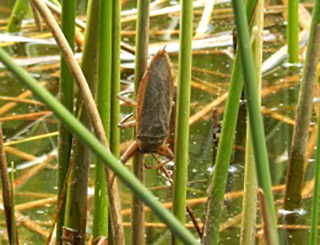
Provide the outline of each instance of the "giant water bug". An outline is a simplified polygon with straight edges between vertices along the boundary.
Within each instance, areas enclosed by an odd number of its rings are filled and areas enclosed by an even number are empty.
[[[147,153],[152,153],[159,163],[160,161],[153,153],[157,153],[166,156],[169,160],[162,162],[156,167],[148,167],[151,168],[160,168],[172,185],[172,180],[171,176],[167,171],[164,165],[174,158],[172,150],[174,143],[175,113],[172,115],[175,94],[174,91],[174,77],[170,59],[164,48],[158,52],[156,56],[152,59],[145,72],[139,87],[136,101],[123,96],[134,91],[124,91],[120,93],[118,97],[122,100],[136,107],[136,121],[126,122],[133,114],[127,115],[119,124],[120,127],[136,127],[136,135],[134,140],[124,153],[120,159],[122,163],[126,163],[136,152]],[[187,205],[186,209],[200,237],[202,236],[202,231],[191,208]],[[166,143],[170,145],[169,147]]]
[[[118,97],[132,105],[136,106],[136,120],[134,121],[126,122],[131,115],[123,119],[119,124],[120,127],[128,127],[135,126],[136,130],[136,135],[135,139],[122,156],[120,160],[124,163],[128,161],[136,152],[147,153],[157,153],[165,156],[170,159],[174,158],[173,152],[165,143],[169,135],[170,121],[172,109],[174,92],[174,77],[170,59],[164,48],[157,53],[150,62],[144,74],[139,87],[136,99],[136,102],[124,96],[128,91],[121,92]]]

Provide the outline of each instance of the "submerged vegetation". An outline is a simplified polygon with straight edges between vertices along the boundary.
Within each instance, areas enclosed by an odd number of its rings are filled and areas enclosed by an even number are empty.
[[[242,1],[183,0],[179,2],[160,0],[139,0],[135,2],[122,0],[35,0],[17,1],[0,2],[0,124],[0,169],[3,212],[0,213],[0,244],[126,244],[230,244],[307,244],[318,244],[318,221],[320,169],[319,99],[320,51],[320,1],[299,3],[295,0],[262,2],[258,0]],[[128,120],[133,113],[133,121]]]

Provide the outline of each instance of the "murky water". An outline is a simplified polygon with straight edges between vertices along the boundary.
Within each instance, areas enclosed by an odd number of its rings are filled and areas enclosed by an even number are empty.
[[[56,194],[57,176],[56,158],[46,160],[48,154],[55,154],[58,139],[55,135],[23,143],[14,143],[7,152],[8,163],[14,163],[16,170],[16,200],[19,215],[22,221],[19,230],[21,244],[44,244],[55,212],[55,203],[46,199]],[[294,106],[297,99],[298,79],[296,75],[301,71],[291,72],[282,62],[264,75],[262,88],[264,113],[264,121],[273,185],[278,186],[284,184],[288,154],[288,145],[293,126],[282,118],[294,119]],[[194,115],[211,102],[227,92],[232,66],[232,48],[230,44],[223,43],[216,47],[212,43],[206,47],[198,44],[193,57],[193,81],[191,115]],[[190,146],[188,200],[193,201],[192,208],[201,223],[203,219],[205,203],[203,199],[206,195],[206,190],[212,164],[212,141],[213,127],[211,110],[190,126]],[[57,131],[58,127],[57,119],[50,114],[39,114],[48,110],[43,104],[19,103],[9,108],[7,99],[0,99],[0,117],[3,122],[5,142],[17,141],[36,136],[46,135]],[[58,83],[58,60],[51,57],[59,54],[58,49],[51,38],[38,42],[30,40],[10,44],[6,48],[37,80],[46,82],[44,86],[57,96]],[[241,104],[234,151],[231,159],[227,192],[234,192],[243,190],[245,131],[245,122],[246,118],[245,99]],[[171,29],[178,30],[178,19],[175,13],[151,18],[151,27],[150,46],[167,41],[167,50],[171,51],[170,56],[177,72],[177,53],[169,44],[179,38],[177,34],[159,33],[158,31]],[[280,13],[266,15],[266,30],[271,36],[264,44],[264,60],[285,44],[285,23]],[[167,181],[158,170],[146,170],[146,184],[161,201],[170,203],[172,191]],[[1,67],[0,72],[0,96],[15,97],[25,95],[27,89]],[[146,229],[147,244],[168,244],[170,233],[166,228],[155,228],[159,222],[155,216],[147,212],[146,223],[155,223]],[[210,23],[209,37],[231,35],[232,17],[227,10],[214,17]],[[235,218],[241,212],[242,196],[225,201],[222,222]],[[221,244],[239,244],[240,220],[221,232]],[[128,32],[134,30],[135,21],[123,23],[123,40],[134,46],[134,36]],[[0,1],[0,20],[7,20],[13,4],[9,1]],[[21,37],[33,37],[37,34],[31,21],[24,25],[22,32],[15,35]],[[310,225],[310,198],[303,201],[304,208],[302,225]],[[122,69],[123,88],[132,82],[133,69]],[[123,209],[130,209],[130,193],[122,185]],[[2,211],[0,217],[0,239],[6,244],[4,220]],[[307,171],[306,180],[311,180],[314,160],[310,159],[310,165]],[[5,21],[0,24],[0,45],[6,41],[3,36],[5,25]],[[79,1],[78,12],[82,17],[85,12],[85,1]],[[122,135],[122,143],[130,139],[130,130],[123,130]],[[298,231],[299,235],[307,239],[309,232],[308,227]],[[230,3],[217,4],[216,9],[230,9]],[[37,206],[19,206],[26,203],[32,204],[37,200],[45,200]],[[201,12],[198,8],[195,12],[195,27],[199,21]],[[216,109],[220,112],[218,118],[222,120],[224,101]],[[91,234],[92,216],[88,215],[88,234]],[[136,3],[124,3],[124,10],[132,9]],[[89,192],[92,198],[93,173],[89,179],[90,187]],[[31,113],[39,113],[35,115],[18,119],[13,116],[26,115]],[[127,242],[130,242],[130,227],[126,226]],[[23,98],[35,101],[37,98],[31,95]],[[129,112],[130,108],[122,107],[123,115]],[[282,196],[282,190],[274,196],[279,200]],[[89,203],[89,213],[92,213],[91,197]],[[125,222],[129,222],[130,214],[124,217]],[[50,57],[46,62],[37,58]],[[131,64],[134,60],[127,60],[122,63]],[[36,171],[35,175],[25,176],[32,171]],[[147,163],[151,164],[152,158],[147,157]],[[174,5],[173,1],[166,5]]]

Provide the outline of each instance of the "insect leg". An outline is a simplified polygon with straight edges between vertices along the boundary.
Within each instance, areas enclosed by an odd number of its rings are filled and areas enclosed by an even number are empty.
[[[159,153],[161,155],[167,156],[170,160],[174,158],[174,155],[172,151],[167,145],[163,144],[158,148],[157,153]]]
[[[174,155],[170,148],[166,145],[162,144],[157,151],[158,154],[163,155],[169,158],[168,159],[168,160],[161,162],[159,158],[154,154],[152,154],[155,159],[156,159],[159,164],[156,166],[149,166],[145,164],[145,167],[148,169],[157,169],[161,168],[169,162],[174,158]]]
[[[118,127],[123,128],[131,127],[135,126],[136,122],[137,121],[133,120],[128,122],[126,121],[133,116],[133,113],[130,113],[130,114],[126,116],[122,119],[121,120],[118,124]]]
[[[200,238],[203,236],[203,233],[200,227],[196,217],[193,211],[189,205],[186,205],[186,210],[190,217],[194,226],[198,233]],[[169,182],[172,186],[173,184],[173,182],[172,177],[168,171],[165,167],[163,163],[160,163],[158,166],[164,174],[166,178]],[[159,163],[161,161],[155,156],[157,155],[152,154]],[[164,162],[165,164],[171,160],[169,160]]]
[[[145,163],[145,167],[148,169],[157,169],[161,168],[171,161],[172,159],[167,160],[162,162],[161,161],[155,154],[152,154],[152,155],[156,160],[158,163],[158,165],[156,166],[150,166]]]
[[[127,149],[121,157],[120,160],[124,165],[139,149],[138,144],[139,143],[135,140]]]

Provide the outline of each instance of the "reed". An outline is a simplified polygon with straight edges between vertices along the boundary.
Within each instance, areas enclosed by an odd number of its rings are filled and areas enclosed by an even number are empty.
[[[256,213],[257,209],[257,178],[254,158],[252,144],[252,139],[250,131],[250,123],[247,123],[247,136],[246,140],[245,161],[244,191],[244,194],[242,206],[242,218],[240,240],[240,244],[244,245],[249,244],[254,244],[255,238]],[[254,62],[256,73],[255,72],[256,80],[256,88],[259,97],[261,96],[262,58],[263,51],[262,48],[262,41],[264,17],[263,11],[264,7],[264,1],[258,1],[255,13],[255,19],[253,24],[257,27],[254,32],[251,39],[253,42],[252,48],[254,57]]]
[[[2,63],[17,76],[19,80],[27,86],[56,114],[58,118],[63,121],[74,134],[101,159],[102,159],[104,164],[110,168],[119,178],[124,184],[130,188],[132,192],[139,196],[168,227],[177,237],[186,244],[198,244],[197,240],[192,235],[165,207],[152,195],[150,191],[135,178],[123,165],[119,164],[118,159],[113,156],[89,131],[44,88],[38,85],[37,81],[33,78],[23,69],[16,65],[7,53],[0,48],[0,59]]]
[[[180,40],[179,65],[178,78],[177,101],[176,128],[175,135],[176,139],[175,148],[175,163],[174,170],[173,193],[173,213],[182,224],[184,224],[186,219],[186,190],[187,184],[188,164],[189,142],[189,122],[190,108],[191,86],[192,49],[193,21],[193,0],[182,0],[181,5]],[[184,244],[175,235],[172,239],[174,244]]]
[[[138,0],[137,5],[137,15],[136,30],[137,34],[136,38],[135,69],[135,94],[138,94],[139,85],[147,66],[148,60],[149,29],[149,8],[150,0]],[[136,196],[133,196],[132,201],[132,207],[133,211],[132,216],[132,244],[145,244],[145,229],[144,225],[145,221],[145,215],[143,202]],[[133,160],[133,171],[136,177],[143,183],[145,178],[144,167],[144,156],[138,152],[137,153]]]
[[[320,2],[315,0],[312,16],[312,20],[311,29],[307,51],[307,56],[305,57],[312,59],[311,61],[305,59],[304,69],[308,68],[308,62],[312,62],[313,66],[317,66],[319,64],[320,52],[319,46],[320,38]],[[315,245],[317,244],[318,220],[319,195],[320,175],[320,129],[319,131],[320,121],[318,117],[318,134],[317,139],[316,162],[315,178],[314,187],[313,201],[312,214],[312,226],[311,231],[310,244]],[[309,70],[305,72],[308,73],[312,71]],[[318,79],[319,77],[319,68],[318,70]]]
[[[319,205],[320,181],[320,130],[318,130],[316,152],[316,165],[315,169],[314,190],[313,194],[312,213],[311,234],[311,235],[309,243],[311,245],[317,245],[318,243],[318,213],[319,215],[318,209]],[[318,118],[318,129],[319,127],[320,121]]]
[[[79,139],[75,139],[72,160],[73,161],[71,173],[68,182],[68,187],[66,201],[65,223],[64,238],[72,241],[77,238],[80,244],[84,244],[85,240],[85,236],[87,213],[87,199],[88,177],[89,168],[91,160],[90,155],[90,151]],[[98,32],[97,32],[99,20],[99,0],[91,0],[88,5],[87,16],[87,23],[85,35],[85,40],[81,64],[81,68],[94,97],[95,97],[97,84],[97,55]],[[77,117],[80,117],[80,121],[88,128],[91,128],[90,120],[87,111],[83,109],[83,102],[79,94],[78,96],[76,112]]]
[[[250,43],[249,32],[247,25],[247,19],[242,1],[240,0],[233,0],[233,7],[235,15],[235,22],[236,24],[239,49],[245,85],[245,90],[247,101],[247,108],[249,115],[250,128],[252,136],[253,148],[256,165],[259,186],[262,189],[265,196],[266,204],[266,208],[271,217],[271,228],[270,232],[273,237],[274,244],[278,244],[279,242],[276,221],[275,210],[272,189],[270,173],[263,125],[262,116],[260,110],[260,106],[259,99],[256,92],[255,74],[252,56],[251,47],[246,44]]]
[[[304,174],[304,164],[306,156],[306,152],[309,135],[309,128],[313,103],[314,85],[316,77],[316,71],[319,60],[320,52],[320,47],[319,43],[320,37],[319,30],[320,32],[320,10],[318,1],[315,1],[315,4],[312,15],[312,21],[306,56],[303,71],[301,85],[299,93],[298,105],[297,105],[294,131],[292,140],[289,161],[289,165],[287,173],[285,197],[284,202],[284,209],[291,211],[300,208],[301,204],[301,192],[303,184]],[[298,217],[297,214],[290,214],[285,217],[285,223],[294,223]]]
[[[7,25],[6,30],[8,32],[19,32],[21,28],[21,24],[25,16],[28,11],[29,3],[29,1],[23,0],[17,0],[11,13],[9,21]]]
[[[120,57],[121,25],[121,0],[114,0],[113,5],[113,14],[112,37],[112,58],[111,91],[111,95],[110,102],[111,100],[110,125],[110,150],[116,157],[120,157],[120,131],[118,125],[119,120],[120,122],[120,102],[117,96],[120,91]]]
[[[208,189],[211,190],[208,194],[208,203],[206,213],[206,222],[204,232],[203,242],[205,245],[214,244],[218,244],[219,228],[221,214],[223,207],[224,196],[228,172],[228,168],[231,154],[239,108],[239,104],[243,85],[243,77],[241,71],[239,56],[236,55],[233,68],[231,82],[228,93],[228,98],[226,104],[226,109],[224,115],[223,122],[229,122],[227,123],[222,123],[221,136],[218,147],[214,170],[210,186]]]
[[[58,200],[60,200],[67,173],[70,160],[72,143],[72,135],[66,127],[62,123],[59,126],[58,151],[59,158],[58,173]],[[61,103],[73,114],[74,98],[74,89],[73,82],[74,84],[73,76],[65,60],[61,57],[60,71],[59,94],[59,98]],[[76,7],[76,0],[62,0],[62,19],[61,28],[63,32],[65,37],[69,44],[73,52],[75,48],[75,29]],[[64,224],[65,201],[62,202],[61,208],[56,230],[56,244],[62,244],[62,228]]]
[[[288,55],[288,62],[293,64],[299,62],[299,12],[298,14],[299,8],[299,0],[288,0],[288,4],[287,31],[287,35]]]
[[[16,214],[15,209],[16,211],[15,205],[16,201],[15,200],[15,165],[12,161],[11,163],[11,172],[9,176],[10,183],[11,189],[11,228],[11,233],[12,231],[11,237],[15,237],[16,243],[18,245],[19,245],[18,230],[17,224],[16,221]],[[14,244],[14,243],[15,242],[11,243]]]
[[[110,108],[111,106],[110,117],[110,150],[116,158],[120,158],[120,131],[118,125],[120,118],[120,102],[117,96],[120,91],[120,63],[121,65],[120,57],[121,25],[121,0],[113,0],[113,11],[112,34],[112,60],[111,83]],[[109,241],[113,238],[109,235]],[[112,234],[109,228],[109,234]]]
[[[98,81],[97,104],[99,112],[103,125],[107,139],[110,139],[110,118],[111,74],[112,48],[112,0],[100,0],[99,41],[99,51],[98,58],[99,56],[98,69]],[[93,238],[95,239],[101,236],[107,237],[108,233],[108,204],[106,178],[103,164],[97,159],[95,169],[95,188],[94,201],[93,224]]]
[[[15,215],[14,196],[13,183],[10,179],[8,172],[7,162],[6,157],[4,146],[3,137],[2,125],[0,124],[0,176],[2,184],[2,197],[6,222],[8,236],[10,244],[15,245],[19,244],[16,224]],[[12,175],[13,177],[13,172],[14,170],[12,168]]]
[[[208,190],[211,190],[208,194],[208,201],[206,213],[206,221],[204,231],[203,244],[217,244],[219,239],[219,227],[223,205],[225,191],[228,172],[228,168],[232,150],[237,120],[238,116],[240,99],[243,88],[243,76],[241,72],[241,65],[239,55],[236,54],[233,67],[226,105],[221,132],[221,137],[219,142],[214,171],[212,177]],[[246,3],[247,9],[247,15],[252,19],[256,4],[256,1],[249,1]]]

